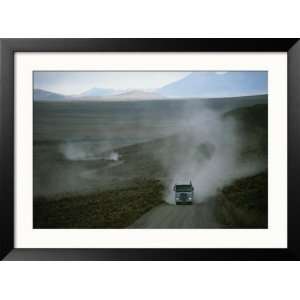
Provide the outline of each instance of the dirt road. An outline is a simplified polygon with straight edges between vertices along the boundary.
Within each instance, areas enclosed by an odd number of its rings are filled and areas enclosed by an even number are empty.
[[[130,226],[130,228],[186,228],[219,228],[221,227],[216,221],[214,217],[213,210],[214,201],[208,201],[203,203],[190,205],[175,205],[163,204],[151,210],[145,214]]]

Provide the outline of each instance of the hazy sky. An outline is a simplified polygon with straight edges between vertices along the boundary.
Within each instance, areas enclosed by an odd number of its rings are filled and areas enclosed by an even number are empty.
[[[83,72],[72,72],[74,71],[66,72],[67,71],[59,72],[39,71],[34,73],[34,88],[47,90],[53,92],[70,95],[84,92],[89,89],[97,87],[97,88],[120,89],[156,89],[185,77],[191,73],[187,72],[111,72],[103,71],[105,72]]]

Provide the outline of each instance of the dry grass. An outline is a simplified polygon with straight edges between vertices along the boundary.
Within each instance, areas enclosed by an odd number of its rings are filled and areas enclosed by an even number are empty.
[[[261,173],[261,174],[237,180],[233,184],[222,189],[217,198],[216,205],[216,217],[221,224],[234,227],[241,227],[268,228],[268,183],[267,185],[268,178],[267,173]]]
[[[117,189],[86,195],[76,195],[54,200],[45,198],[39,198],[34,200],[34,228],[126,228],[147,211],[163,202],[163,185],[157,180],[140,180],[127,188]]]

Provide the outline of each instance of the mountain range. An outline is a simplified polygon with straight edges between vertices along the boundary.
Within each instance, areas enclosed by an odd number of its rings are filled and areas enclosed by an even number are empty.
[[[118,90],[95,87],[77,95],[64,95],[40,89],[34,89],[33,99],[37,101],[67,101],[83,100],[106,101],[127,101],[150,100],[158,100],[168,98],[212,98],[233,97],[253,95],[263,94],[267,94],[268,90],[268,77],[267,72],[251,71],[234,71],[230,72],[193,72],[184,78],[164,86],[154,91],[142,90]]]
[[[186,77],[178,81],[169,84],[161,88],[159,91],[162,95],[169,97],[195,97],[207,98],[230,97],[245,96],[259,94],[266,94],[268,90],[268,77],[267,72],[247,71],[233,71],[231,72],[193,72]]]
[[[78,95],[80,97],[96,97],[103,96],[112,95],[119,92],[113,89],[109,89],[101,88],[94,87]]]

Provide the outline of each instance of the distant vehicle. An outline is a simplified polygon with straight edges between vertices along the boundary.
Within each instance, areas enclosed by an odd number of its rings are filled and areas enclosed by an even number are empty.
[[[192,204],[193,202],[193,193],[194,189],[191,180],[189,184],[175,184],[173,190],[174,188],[175,195],[175,199],[176,205],[185,205]]]

